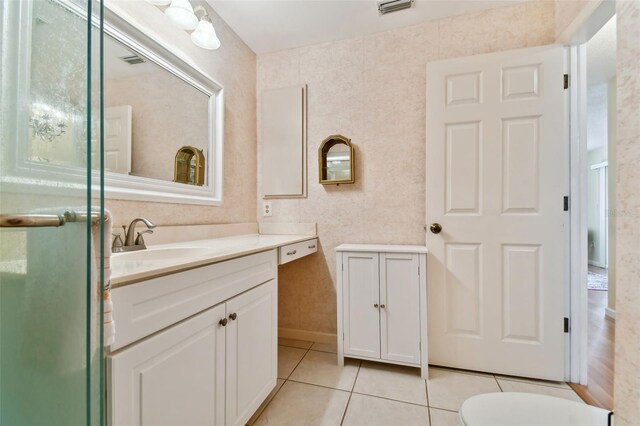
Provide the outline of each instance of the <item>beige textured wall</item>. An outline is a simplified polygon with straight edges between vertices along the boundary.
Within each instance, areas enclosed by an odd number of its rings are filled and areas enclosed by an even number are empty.
[[[159,225],[254,222],[256,218],[256,90],[255,84],[256,56],[221,18],[211,12],[214,26],[222,44],[220,49],[212,51],[199,48],[192,43],[187,32],[177,29],[164,15],[161,10],[146,1],[107,0],[106,5],[115,10],[156,39],[168,46],[223,85],[225,90],[224,131],[224,196],[223,205],[218,207],[208,206],[181,205],[115,200],[106,200],[106,207],[110,209],[115,218],[114,224],[123,224],[138,216],[145,216]],[[152,242],[152,236],[147,240]]]
[[[617,200],[616,204],[617,228],[617,239],[616,243],[617,257],[616,269],[617,277],[615,369],[614,394],[614,405],[616,416],[616,425],[637,425],[640,420],[640,166],[640,81],[640,0],[618,0],[617,5],[617,153]]]
[[[425,90],[427,61],[553,43],[555,39],[554,3],[549,1],[535,1],[444,19],[364,37],[288,50],[259,56],[257,76],[258,95],[264,90],[308,83],[309,196],[305,199],[273,200],[273,218],[258,218],[263,221],[317,222],[320,241],[320,253],[280,267],[280,279],[280,327],[332,333],[336,331],[335,272],[334,248],[341,243],[375,243],[425,244]],[[352,185],[322,186],[318,184],[317,150],[324,137],[337,132],[351,138],[356,150],[356,183]],[[260,134],[258,130],[258,158],[260,158]],[[258,200],[263,201],[259,183]]]
[[[174,162],[177,151],[183,146],[188,145],[203,150],[206,158],[208,150],[209,131],[208,108],[209,97],[164,69],[159,68],[153,72],[127,77],[113,78],[105,80],[104,107],[128,105],[132,106],[132,174],[169,181],[174,180]]]

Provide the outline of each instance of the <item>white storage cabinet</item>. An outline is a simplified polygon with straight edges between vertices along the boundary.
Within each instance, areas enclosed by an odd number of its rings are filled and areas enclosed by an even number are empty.
[[[396,245],[342,244],[336,248],[337,268],[338,363],[343,366],[345,357],[419,367],[423,378],[428,376],[426,260],[427,250],[425,246]]]

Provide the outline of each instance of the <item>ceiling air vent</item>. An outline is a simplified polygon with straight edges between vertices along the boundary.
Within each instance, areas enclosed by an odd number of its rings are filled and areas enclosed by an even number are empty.
[[[410,8],[413,6],[414,0],[390,0],[378,2],[378,10],[380,15],[383,15],[394,12]]]
[[[143,63],[147,62],[144,59],[137,55],[132,55],[128,56],[120,57],[121,61],[122,60],[130,65],[134,65]]]

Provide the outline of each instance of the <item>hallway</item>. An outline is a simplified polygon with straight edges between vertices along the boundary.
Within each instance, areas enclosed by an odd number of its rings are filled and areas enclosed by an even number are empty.
[[[614,333],[615,322],[604,315],[604,310],[607,305],[607,291],[588,290],[588,300],[589,321],[588,326],[588,386],[570,383],[570,385],[587,403],[611,410],[613,409],[613,386],[614,364]]]

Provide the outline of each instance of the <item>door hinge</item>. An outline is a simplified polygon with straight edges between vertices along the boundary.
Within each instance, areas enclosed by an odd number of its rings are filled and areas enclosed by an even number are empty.
[[[564,74],[563,87],[564,89],[568,89],[569,87],[569,76],[568,74]]]
[[[564,317],[564,321],[563,328],[565,333],[569,333],[570,329],[570,324],[569,319],[568,317]]]
[[[568,196],[564,196],[563,199],[563,210],[565,211],[569,211],[569,198]]]

